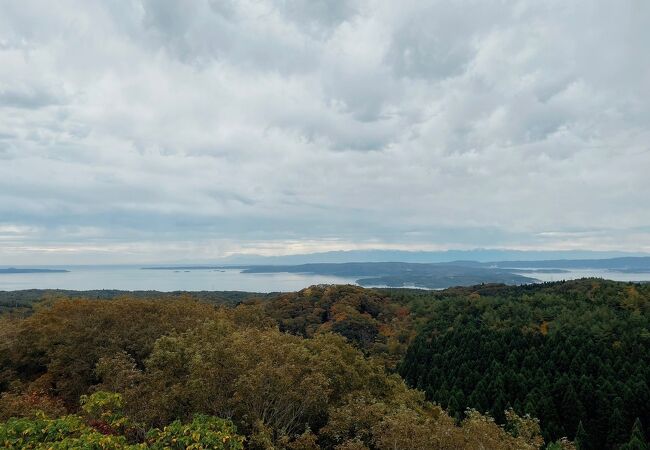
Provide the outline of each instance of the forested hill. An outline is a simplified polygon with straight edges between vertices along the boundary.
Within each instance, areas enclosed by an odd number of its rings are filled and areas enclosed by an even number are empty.
[[[277,293],[258,293],[239,291],[174,291],[170,292],[150,291],[129,291],[105,289],[81,291],[54,289],[30,289],[14,291],[0,291],[0,312],[19,311],[29,314],[35,305],[42,302],[50,303],[62,299],[86,299],[107,300],[125,298],[132,298],[156,300],[190,299],[218,305],[228,305],[233,306],[240,302],[253,298],[269,298],[277,296]]]
[[[6,312],[0,320],[0,422],[0,442],[7,448],[192,448],[317,450],[450,449],[644,449],[646,438],[643,427],[650,425],[650,285],[587,279],[577,281],[517,286],[490,284],[434,291],[399,289],[366,289],[356,286],[313,286],[298,292],[263,296],[244,293],[201,293],[47,292],[41,302],[36,291],[22,291],[26,306]]]
[[[489,412],[499,421],[505,420],[502,411],[510,407],[520,413],[528,413],[540,419],[546,439],[568,436],[577,440],[580,448],[591,449],[614,448],[626,441],[635,420],[647,425],[650,419],[650,286],[590,280],[530,286],[478,289],[468,295],[447,293],[441,295],[446,301],[430,302],[427,294],[410,301],[415,315],[428,318],[426,325],[412,344],[399,370],[410,384],[425,391],[428,398],[438,402],[459,418],[468,407]]]

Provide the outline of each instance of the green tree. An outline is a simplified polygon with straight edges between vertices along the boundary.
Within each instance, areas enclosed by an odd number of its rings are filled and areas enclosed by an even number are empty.
[[[648,446],[645,438],[641,422],[638,417],[634,423],[632,429],[631,435],[629,441],[625,444],[620,447],[620,450],[648,450]]]
[[[574,441],[577,448],[577,450],[589,450],[588,441],[588,436],[584,428],[582,421],[579,421]]]

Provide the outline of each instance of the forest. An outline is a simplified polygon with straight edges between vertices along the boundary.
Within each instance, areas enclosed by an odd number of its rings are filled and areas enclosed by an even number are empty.
[[[381,450],[386,449],[648,449],[645,428],[650,422],[650,285],[587,279],[574,281],[518,286],[489,284],[433,291],[402,289],[367,289],[356,286],[313,286],[298,292],[266,295],[243,293],[198,293],[48,292],[0,293],[4,308],[0,323],[0,444],[5,448],[163,449],[168,448]]]

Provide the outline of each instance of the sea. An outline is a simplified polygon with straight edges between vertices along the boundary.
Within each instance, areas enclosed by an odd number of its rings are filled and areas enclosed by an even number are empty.
[[[64,269],[70,271],[63,273],[34,273],[0,274],[0,291],[36,289],[97,290],[104,289],[127,290],[151,290],[167,292],[178,291],[242,291],[263,293],[296,291],[312,285],[321,284],[356,284],[355,278],[308,274],[288,273],[243,273],[241,269],[197,269],[175,270],[145,270],[140,266],[115,265],[93,266],[40,266],[32,268],[49,269]],[[602,270],[571,270],[565,273],[527,272],[521,274],[542,281],[558,281],[589,277],[596,277],[620,281],[650,281],[650,273],[625,273]]]
[[[180,291],[242,291],[263,293],[296,291],[315,284],[355,284],[354,278],[305,274],[283,273],[257,274],[243,273],[241,269],[145,270],[142,266],[110,265],[98,266],[34,266],[33,268],[46,269],[64,269],[70,271],[62,273],[32,273],[0,274],[0,291],[36,289],[97,290],[104,289],[127,290],[152,290],[165,292]],[[19,268],[32,268],[26,266],[15,266]],[[1,269],[9,266],[0,266]]]

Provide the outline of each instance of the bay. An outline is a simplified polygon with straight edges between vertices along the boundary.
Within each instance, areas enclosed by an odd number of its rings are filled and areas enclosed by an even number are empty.
[[[70,271],[65,273],[40,273],[0,274],[0,290],[49,289],[88,290],[106,289],[127,290],[154,290],[166,292],[177,291],[214,291],[283,292],[296,291],[315,284],[354,284],[356,279],[332,276],[286,273],[256,274],[242,273],[240,269],[212,270],[201,269],[189,270],[142,270],[142,266],[113,266],[37,266],[42,269],[64,269]]]
[[[296,291],[315,284],[356,284],[356,278],[298,273],[244,273],[239,269],[142,270],[143,266],[111,265],[109,266],[18,266],[19,268],[64,269],[70,271],[63,273],[8,273],[0,274],[0,290],[49,289],[84,290],[110,289],[123,290],[153,290],[166,292],[177,291],[224,291],[229,290],[255,292],[283,292]],[[532,269],[521,274],[543,281],[558,281],[592,277],[621,281],[650,281],[650,273],[627,273],[596,269],[584,270],[568,270],[563,273],[546,273]]]

